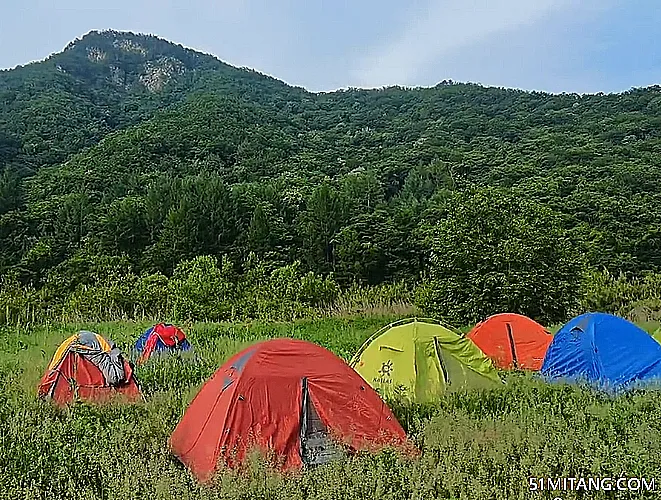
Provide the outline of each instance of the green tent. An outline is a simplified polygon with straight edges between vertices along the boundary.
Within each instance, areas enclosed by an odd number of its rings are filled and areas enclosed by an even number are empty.
[[[652,335],[652,336],[657,342],[661,343],[661,328],[658,328]]]
[[[351,366],[376,390],[383,396],[403,395],[416,402],[430,401],[446,391],[469,388],[483,388],[502,383],[497,371],[491,362],[478,347],[466,338],[433,320],[407,319],[392,324],[380,330],[365,343],[351,361]]]

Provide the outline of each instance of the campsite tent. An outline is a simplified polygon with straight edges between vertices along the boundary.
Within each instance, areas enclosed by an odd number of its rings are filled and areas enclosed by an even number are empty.
[[[187,351],[191,349],[191,346],[182,330],[173,325],[164,323],[159,323],[146,330],[138,339],[135,344],[135,350],[141,354],[138,362],[142,363],[148,360],[153,353],[161,352]]]
[[[131,401],[140,399],[141,395],[130,364],[125,360],[114,343],[105,339],[100,335],[87,331],[82,331],[65,340],[57,350],[41,381],[38,391],[40,397],[53,399],[57,404],[65,405],[77,398],[85,401],[96,402],[106,401],[116,394],[120,394]]]
[[[388,444],[401,445],[406,444],[406,435],[386,404],[346,363],[329,351],[312,343],[291,339],[274,339],[256,344],[231,357],[205,384],[192,402],[171,436],[170,445],[172,450],[200,481],[206,481],[213,473],[220,458],[228,466],[239,465],[251,447],[276,453],[283,469],[295,469],[305,465],[314,465],[333,460],[344,448],[335,444],[340,440],[349,450],[368,449]]]
[[[351,366],[383,396],[390,396],[401,393],[418,402],[430,401],[447,390],[490,386],[502,383],[491,361],[470,340],[431,320],[412,319],[398,322],[381,329],[364,344],[351,362]]]
[[[553,337],[544,327],[528,317],[517,314],[505,313],[491,316],[474,327],[466,336],[492,360],[496,367],[503,369],[524,369],[537,371],[541,368],[546,352]]]
[[[606,390],[618,390],[630,385],[640,385],[661,378],[661,345],[642,329],[622,318],[605,313],[587,313],[572,319],[556,334],[547,352],[541,371],[542,375],[550,379],[582,380]]]

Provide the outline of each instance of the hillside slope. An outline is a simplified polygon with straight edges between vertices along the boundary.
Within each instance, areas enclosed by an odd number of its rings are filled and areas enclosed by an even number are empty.
[[[661,88],[653,87],[612,95],[552,95],[445,82],[429,89],[348,90],[316,95],[250,71],[233,68],[212,58],[152,37],[110,32],[90,34],[44,62],[2,73],[3,164],[36,172],[26,179],[6,171],[0,179],[0,269],[17,271],[25,280],[41,284],[51,270],[80,254],[126,255],[137,270],[172,272],[179,261],[203,254],[225,255],[240,263],[252,252],[274,264],[300,260],[312,271],[334,274],[341,282],[377,283],[401,278],[417,281],[426,265],[435,223],[452,215],[452,203],[471,203],[470,192],[496,199],[512,196],[534,207],[521,206],[532,227],[539,227],[534,214],[561,221],[560,236],[588,268],[638,275],[661,268]],[[507,233],[507,222],[492,214],[500,232]],[[483,238],[501,234],[489,227]]]

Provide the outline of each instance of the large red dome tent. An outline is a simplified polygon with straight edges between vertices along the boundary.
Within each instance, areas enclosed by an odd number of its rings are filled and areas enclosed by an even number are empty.
[[[406,434],[388,407],[374,390],[347,364],[328,350],[309,342],[291,339],[274,339],[256,344],[233,356],[207,381],[191,404],[171,436],[170,445],[172,450],[201,482],[211,478],[220,459],[228,466],[238,466],[252,446],[278,455],[282,471],[328,462],[341,453],[344,445],[349,450],[375,449],[390,445],[408,448]]]
[[[478,346],[493,362],[500,369],[523,369],[536,371],[540,370],[547,350],[553,338],[551,334],[544,327],[528,317],[517,314],[505,313],[492,316],[477,325],[466,336]]]

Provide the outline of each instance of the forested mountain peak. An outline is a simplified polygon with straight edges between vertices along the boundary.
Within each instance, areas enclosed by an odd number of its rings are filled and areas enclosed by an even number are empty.
[[[53,54],[44,60],[0,72],[0,83],[7,87],[20,85],[22,77],[28,79],[39,71],[56,72],[60,74],[69,74],[88,84],[104,84],[111,83],[127,88],[143,86],[150,90],[160,90],[175,76],[189,72],[207,70],[218,70],[234,73],[245,70],[238,69],[224,63],[215,57],[168,41],[153,35],[139,34],[113,30],[91,31],[69,43],[63,51]],[[161,85],[154,84],[160,79]]]
[[[214,92],[266,101],[283,94],[288,98],[290,93],[301,95],[306,92],[251,70],[232,67],[209,55],[198,52],[153,36],[108,30],[93,31],[70,43],[64,50],[41,61],[0,72],[0,169],[7,167],[27,176],[44,167],[64,162],[72,155],[98,143],[107,134],[147,120],[156,112],[180,101],[190,94],[213,86]]]
[[[234,70],[231,66],[225,64],[213,57],[164,40],[155,36],[109,30],[104,31],[93,31],[70,43],[63,52],[51,58],[58,71],[72,74],[91,83],[111,83],[129,89],[136,86],[143,87],[152,92],[163,90],[167,84],[188,72],[202,70]]]

